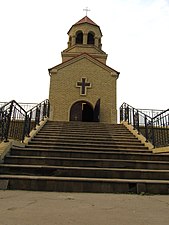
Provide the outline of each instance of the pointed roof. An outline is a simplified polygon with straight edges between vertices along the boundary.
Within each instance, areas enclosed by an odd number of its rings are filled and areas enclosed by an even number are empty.
[[[88,17],[86,16],[84,17],[73,25],[72,26],[69,30],[68,33],[69,35],[69,33],[73,26],[74,26],[87,23],[88,24],[92,24],[90,25],[97,26],[98,27],[101,33],[102,36],[102,33],[99,26],[93,21]]]
[[[74,25],[85,23],[91,24],[97,26],[99,26],[88,17],[86,16],[84,17],[76,23]]]

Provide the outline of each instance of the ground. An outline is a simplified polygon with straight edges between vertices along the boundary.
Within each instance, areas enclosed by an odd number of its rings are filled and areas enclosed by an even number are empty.
[[[40,192],[23,191],[0,191],[0,225],[169,225],[169,196],[163,195],[149,195],[115,194],[99,194],[77,193]]]

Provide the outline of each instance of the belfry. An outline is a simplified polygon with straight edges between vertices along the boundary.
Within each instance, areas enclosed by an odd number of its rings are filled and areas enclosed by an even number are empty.
[[[116,82],[119,76],[119,72],[106,65],[107,55],[102,49],[102,33],[100,27],[86,15],[86,16],[73,25],[68,32],[69,39],[68,40],[68,45],[66,49],[62,51],[62,63],[49,69],[50,79],[50,89],[49,93],[50,109],[50,119],[56,121],[77,121],[92,122],[113,123],[117,123],[116,94]]]

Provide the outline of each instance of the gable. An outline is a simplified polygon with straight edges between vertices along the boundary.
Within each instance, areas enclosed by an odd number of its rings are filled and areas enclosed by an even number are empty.
[[[86,69],[95,70],[97,67],[97,71],[100,67],[100,69],[106,72],[111,74],[111,76],[118,78],[118,77],[120,73],[112,68],[101,62],[96,59],[85,53],[84,54],[78,55],[79,56],[73,58],[58,65],[50,69],[49,68],[49,73],[55,73],[59,71],[60,70],[68,69],[76,67],[79,70],[83,70],[85,71]]]

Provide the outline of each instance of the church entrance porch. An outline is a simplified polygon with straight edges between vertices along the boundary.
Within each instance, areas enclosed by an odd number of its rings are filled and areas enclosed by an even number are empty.
[[[77,101],[79,102],[75,102],[72,106],[70,112],[70,121],[78,121],[89,122],[93,122],[94,120],[94,111],[92,106],[89,102],[85,101]]]

